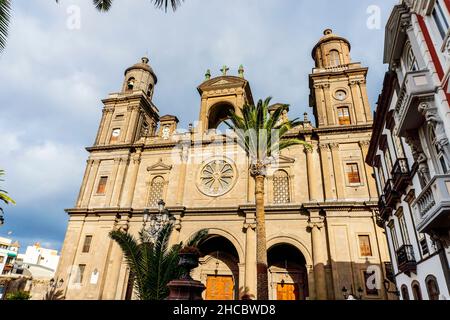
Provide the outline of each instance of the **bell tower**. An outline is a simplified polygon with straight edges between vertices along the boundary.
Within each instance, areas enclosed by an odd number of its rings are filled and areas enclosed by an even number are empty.
[[[244,69],[242,65],[238,68],[238,76],[231,76],[227,74],[229,69],[226,65],[221,69],[222,75],[211,79],[211,72],[208,70],[205,76],[205,81],[198,87],[198,91],[201,97],[201,102],[198,131],[202,133],[207,131],[216,129],[223,121],[227,119],[230,110],[237,112],[239,114],[241,107],[245,104],[254,104],[249,82],[244,77]]]
[[[120,92],[116,93],[110,94],[108,98],[101,101],[104,103],[103,114],[96,139],[95,146],[132,144],[144,137],[149,136],[155,136],[159,119],[159,111],[152,101],[155,86],[157,82],[157,77],[150,65],[148,57],[143,57],[140,62],[126,69],[123,84]]]
[[[373,120],[367,94],[366,80],[368,68],[363,67],[359,62],[352,62],[350,55],[351,46],[348,40],[333,33],[332,29],[326,29],[323,36],[315,46],[312,52],[312,56],[315,61],[315,67],[310,75],[310,105],[314,110],[317,128],[330,127],[353,126],[371,124]]]

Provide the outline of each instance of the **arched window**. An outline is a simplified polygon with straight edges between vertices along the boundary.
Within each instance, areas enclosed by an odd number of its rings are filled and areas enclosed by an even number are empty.
[[[158,204],[159,200],[163,199],[164,188],[165,186],[165,181],[163,177],[159,176],[156,176],[152,181],[150,187],[149,197],[148,206],[152,208],[154,208],[158,207]]]
[[[405,46],[403,59],[405,64],[406,70],[406,72],[415,71],[419,70],[418,66],[417,61],[414,54],[411,44],[408,42]]]
[[[276,204],[281,204],[290,203],[290,192],[289,177],[287,172],[283,170],[276,171],[273,177],[273,202]]]
[[[409,292],[408,289],[406,285],[402,285],[401,290],[403,300],[408,301],[406,300],[410,300]]]
[[[435,277],[431,275],[429,275],[426,279],[426,285],[429,298],[429,300],[439,300],[440,292],[439,287],[437,281]]]
[[[134,77],[132,77],[128,80],[127,85],[127,89],[130,91],[134,89],[135,83],[136,82]]]
[[[412,288],[414,300],[423,300],[419,283],[416,281],[412,284]]]
[[[442,171],[440,172],[446,174],[448,170],[448,166],[447,163],[445,159],[444,151],[439,144],[438,140],[437,140],[434,128],[430,125],[428,128],[428,133],[429,143],[430,147],[431,145],[432,159],[436,159],[436,161],[438,165],[437,171]]]
[[[336,50],[331,50],[329,53],[329,58],[330,66],[339,66],[341,64],[340,59],[339,52]]]
[[[151,97],[153,92],[153,86],[151,83],[148,88],[147,95],[149,97]]]

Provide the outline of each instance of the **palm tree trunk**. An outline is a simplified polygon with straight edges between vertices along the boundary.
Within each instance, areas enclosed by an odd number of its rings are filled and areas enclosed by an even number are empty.
[[[267,256],[266,239],[265,220],[264,197],[264,187],[265,177],[262,175],[256,175],[255,178],[255,189],[256,211],[256,220],[257,226],[256,230],[257,248],[256,247],[257,255],[256,259],[257,265],[257,300],[269,300],[268,291],[268,269]]]

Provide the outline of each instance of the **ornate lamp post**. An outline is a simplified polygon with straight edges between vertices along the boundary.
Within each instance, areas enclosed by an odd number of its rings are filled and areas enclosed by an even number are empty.
[[[342,291],[344,299],[347,300],[362,300],[362,296],[363,290],[360,286],[357,291],[358,293],[358,295],[355,294],[353,290],[353,284],[351,287],[351,291],[352,292],[348,293],[348,289],[344,286],[341,291]]]
[[[159,210],[158,214],[150,214],[149,209],[144,209],[144,228],[146,229],[153,241],[155,241],[163,227],[170,223],[172,223],[175,221],[175,217],[165,208],[165,202],[162,200],[158,200],[158,210]],[[147,224],[150,225],[148,229],[146,228]]]

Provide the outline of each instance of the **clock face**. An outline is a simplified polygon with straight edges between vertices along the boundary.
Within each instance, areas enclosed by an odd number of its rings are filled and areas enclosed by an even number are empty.
[[[343,90],[339,90],[337,91],[336,91],[335,95],[336,99],[342,101],[346,99],[347,97],[347,93]]]
[[[112,135],[115,139],[116,138],[120,136],[121,130],[119,129],[115,129],[114,131],[113,129]]]

